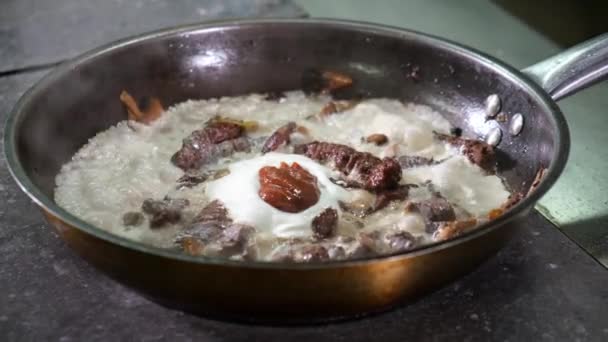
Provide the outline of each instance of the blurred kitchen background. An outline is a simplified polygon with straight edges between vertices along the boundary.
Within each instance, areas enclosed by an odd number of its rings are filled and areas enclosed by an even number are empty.
[[[608,31],[608,22],[605,17],[608,10],[608,2],[600,0],[578,0],[562,1],[540,0],[531,1],[521,0],[493,0],[493,2],[535,30],[539,32],[560,46],[567,47]]]

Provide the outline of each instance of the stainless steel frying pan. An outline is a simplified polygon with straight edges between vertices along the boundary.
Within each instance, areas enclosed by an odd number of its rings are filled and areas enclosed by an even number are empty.
[[[177,28],[134,37],[97,49],[57,68],[23,96],[9,116],[5,134],[5,151],[8,164],[17,183],[40,207],[65,241],[84,258],[104,272],[145,295],[167,305],[192,311],[242,319],[294,321],[334,318],[382,310],[424,294],[469,271],[498,250],[521,224],[521,220],[557,179],[567,160],[569,141],[567,124],[555,101],[603,78],[608,71],[608,36],[602,36],[521,71],[472,49],[439,38],[401,29],[365,23],[333,20],[274,20],[220,22]],[[62,165],[92,136],[126,117],[117,97],[123,89],[130,89],[135,97],[160,96],[165,105],[186,100],[300,88],[301,75],[311,67],[341,71],[354,77],[356,86],[337,93],[337,97],[384,96],[426,104],[440,111],[467,135],[494,140],[499,151],[498,169],[513,190],[528,189],[539,167],[548,168],[545,177],[533,193],[500,218],[455,239],[418,248],[410,252],[368,259],[315,264],[247,263],[190,256],[135,243],[110,234],[75,217],[56,205],[53,200],[54,178]],[[507,120],[489,120],[485,100],[492,95],[500,99],[500,111]]]

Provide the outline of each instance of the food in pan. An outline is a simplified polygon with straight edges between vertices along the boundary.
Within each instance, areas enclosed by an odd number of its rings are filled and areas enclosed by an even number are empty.
[[[386,98],[339,100],[332,98],[331,91],[351,84],[349,77],[335,73],[316,74],[328,82],[314,91],[261,94],[183,102],[165,110],[159,100],[152,98],[142,109],[126,91],[119,97],[127,109],[128,118],[94,137],[63,166],[56,179],[55,201],[74,215],[100,228],[129,239],[163,248],[178,249],[187,254],[231,259],[293,262],[318,262],[375,256],[406,251],[421,245],[451,238],[499,216],[523,196],[510,193],[495,170],[494,148],[484,142],[459,136],[459,131],[437,112],[426,106]]]

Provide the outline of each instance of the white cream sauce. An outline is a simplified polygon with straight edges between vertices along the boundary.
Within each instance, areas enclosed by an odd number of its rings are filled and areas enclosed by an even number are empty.
[[[184,102],[169,109],[156,121],[149,126],[133,123],[134,131],[124,121],[95,136],[75,154],[71,161],[64,165],[56,178],[55,201],[74,215],[103,229],[130,239],[163,247],[171,247],[176,233],[182,228],[178,225],[151,230],[146,223],[136,227],[125,227],[121,216],[127,211],[141,211],[142,200],[149,198],[161,199],[167,195],[173,198],[188,198],[191,204],[184,211],[185,221],[194,216],[207,203],[215,199],[224,202],[235,221],[252,224],[261,235],[283,237],[311,236],[310,221],[325,207],[339,208],[337,202],[358,197],[365,191],[342,189],[328,180],[332,173],[328,168],[302,156],[271,153],[264,156],[240,153],[220,161],[214,168],[229,168],[231,173],[224,178],[190,188],[176,190],[176,181],[184,172],[173,165],[169,159],[181,146],[182,140],[194,130],[201,128],[207,120],[216,115],[237,119],[256,120],[261,128],[250,136],[257,137],[268,136],[277,128],[291,120],[309,129],[310,137],[295,134],[292,138],[293,143],[315,140],[346,144],[358,150],[369,152],[379,157],[399,155],[417,155],[446,161],[440,164],[403,170],[402,183],[421,184],[430,179],[443,196],[471,214],[482,215],[504,203],[509,194],[497,175],[488,175],[453,148],[433,138],[433,131],[448,133],[451,126],[441,115],[428,107],[386,99],[367,100],[347,111],[322,118],[313,118],[330,99],[325,96],[308,97],[298,91],[289,93],[280,101],[266,101],[262,95],[255,94],[246,96]],[[258,198],[258,172],[261,167],[271,165],[276,166],[282,161],[297,162],[318,178],[322,198],[316,205],[298,214],[283,213]],[[389,227],[405,230],[426,240],[423,219],[417,214],[404,214],[402,210],[388,208],[369,216],[366,229]],[[389,145],[378,146],[364,142],[363,137],[381,132],[389,137]],[[429,196],[422,188],[410,190],[410,199],[415,201]],[[352,231],[341,221],[339,232]]]
[[[218,199],[225,205],[234,221],[251,225],[256,228],[259,232],[285,238],[296,237],[306,237],[311,235],[311,221],[325,209],[329,207],[333,208],[340,212],[339,201],[349,201],[351,196],[349,191],[331,182],[329,178],[332,174],[331,170],[304,156],[279,153],[269,153],[262,156],[233,163],[229,166],[230,174],[222,178],[208,183],[206,193],[209,198]],[[265,166],[279,166],[282,161],[290,164],[295,162],[316,177],[318,187],[320,191],[320,198],[316,204],[299,213],[290,213],[281,211],[273,207],[261,199],[258,194],[260,187],[258,171]]]

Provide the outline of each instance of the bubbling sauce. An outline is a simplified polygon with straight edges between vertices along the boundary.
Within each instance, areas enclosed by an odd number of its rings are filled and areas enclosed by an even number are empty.
[[[452,237],[489,220],[510,196],[500,177],[487,168],[491,159],[480,162],[472,157],[492,154],[491,148],[479,142],[449,137],[453,128],[447,120],[429,107],[382,98],[359,101],[337,101],[325,94],[309,95],[294,90],[274,99],[260,94],[185,102],[172,106],[152,122],[123,121],[91,138],[62,168],[56,178],[55,201],[70,213],[102,229],[131,240],[163,248],[178,249],[190,254],[244,260],[312,262],[353,258],[404,251],[423,244]],[[479,146],[485,154],[473,154]]]

